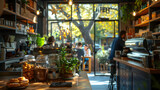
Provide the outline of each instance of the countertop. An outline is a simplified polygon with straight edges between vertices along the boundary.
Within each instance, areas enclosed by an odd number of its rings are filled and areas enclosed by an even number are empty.
[[[85,71],[81,71],[79,76],[76,77],[78,78],[73,78],[76,80],[73,80],[72,85],[72,87],[50,87],[52,88],[48,87],[51,85],[45,82],[42,82],[30,83],[28,87],[25,89],[23,90],[92,90],[88,77],[86,72]],[[5,85],[7,80],[0,80],[1,84],[0,82],[0,90],[5,90],[4,87],[5,89]]]
[[[118,62],[126,65],[137,69],[148,73],[155,74],[160,74],[160,69],[149,68],[145,68],[142,63],[143,62],[137,62],[139,61],[132,60],[128,58],[115,58],[112,60],[114,60]]]

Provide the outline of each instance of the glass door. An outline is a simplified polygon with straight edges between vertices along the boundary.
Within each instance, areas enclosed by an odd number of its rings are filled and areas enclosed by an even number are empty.
[[[94,46],[95,50],[94,54],[95,56],[95,75],[110,75],[110,70],[108,62],[109,62],[108,58],[110,54],[111,48],[111,44],[115,36],[116,38],[118,35],[118,21],[110,20],[112,21],[95,21],[95,42],[94,44],[95,48]]]

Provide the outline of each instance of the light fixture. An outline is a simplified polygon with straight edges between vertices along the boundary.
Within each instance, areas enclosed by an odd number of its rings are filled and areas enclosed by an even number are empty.
[[[133,16],[136,16],[136,12],[134,10],[133,12]]]
[[[36,14],[39,15],[40,15],[40,10],[37,10]]]
[[[73,4],[72,0],[69,0],[68,4],[69,2],[69,5],[72,5]]]

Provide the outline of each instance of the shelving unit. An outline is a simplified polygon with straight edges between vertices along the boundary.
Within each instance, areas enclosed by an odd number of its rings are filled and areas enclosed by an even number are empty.
[[[137,12],[136,16],[139,16],[144,15],[148,13],[149,7],[147,7],[143,9],[138,12]]]
[[[160,25],[160,17],[155,16],[157,17],[156,18],[152,18],[152,14],[153,10],[150,10],[154,8],[158,9],[158,6],[160,9],[160,0],[159,0],[156,2],[150,3],[153,1],[151,0],[146,0],[149,1],[150,5],[147,7],[137,12],[139,13],[136,14],[136,18],[139,17],[141,17],[143,15],[149,14],[149,20],[141,23],[140,24],[136,24],[134,27],[137,29],[145,27],[149,26],[147,27],[149,27],[149,31],[152,31],[154,26],[159,23]],[[160,35],[160,32],[153,32],[153,35]],[[143,0],[143,2],[147,2],[145,1]]]
[[[17,29],[14,27],[4,25],[0,25],[1,30],[2,29],[6,29],[15,30]]]
[[[15,35],[15,38],[17,35],[17,38],[22,38],[20,37],[26,38],[27,33],[28,34],[32,34],[36,35],[38,33],[29,33],[26,31],[22,30],[18,30],[18,28],[24,28],[22,29],[26,28],[21,26],[26,26],[30,25],[33,26],[37,24],[36,17],[37,19],[36,10],[36,6],[37,8],[36,3],[37,3],[36,0],[31,1],[35,3],[34,6],[35,6],[34,8],[26,4],[23,6],[21,2],[21,0],[19,2],[16,0],[10,0],[7,2],[11,3],[12,7],[11,5],[12,8],[8,7],[7,3],[4,4],[4,7],[1,7],[0,10],[2,10],[3,11],[1,17],[0,15],[1,20],[0,27],[0,32],[3,36],[3,32],[5,32],[4,36],[6,34],[11,35],[9,34],[14,35]],[[22,57],[13,57],[8,59],[2,60],[0,60],[0,71],[5,72],[7,66],[7,65],[11,66],[10,65],[16,62],[18,62],[22,59],[24,58]],[[7,21],[9,21],[9,25],[8,23]],[[30,15],[33,14],[31,15],[33,16],[28,16]],[[22,12],[23,10],[25,11],[23,12]],[[23,9],[27,9],[25,10]],[[26,14],[30,14],[28,15]],[[35,31],[37,31],[36,29]]]
[[[151,22],[160,21],[160,17],[158,17],[156,18],[152,19],[148,22]]]
[[[28,24],[36,24],[37,23],[37,21],[35,21],[27,17],[20,14],[17,14],[16,12],[10,10],[5,8],[3,8],[3,15],[14,15],[16,17],[16,21],[20,21],[24,23],[28,23]],[[30,12],[34,13],[36,15],[36,9],[32,8],[31,6],[28,5],[26,5],[26,7]],[[3,27],[4,29],[11,29],[11,30],[16,30],[16,28],[13,27],[10,27],[10,26],[0,25],[1,30]],[[18,32],[17,34],[19,34]],[[35,19],[35,20],[37,20]],[[36,17],[35,17],[36,18]]]
[[[149,21],[145,21],[145,22],[135,25],[135,27],[141,27],[148,26],[149,25]]]
[[[160,1],[158,1],[153,3],[148,7],[160,7]]]
[[[25,6],[31,11],[31,12],[36,14],[36,10],[28,5]]]

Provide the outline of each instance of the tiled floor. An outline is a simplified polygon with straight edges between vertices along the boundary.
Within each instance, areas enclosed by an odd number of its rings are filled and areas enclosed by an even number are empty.
[[[95,76],[93,72],[91,73],[89,73],[88,76],[92,89],[93,90],[109,90],[108,86],[110,77],[109,75],[105,76]],[[116,88],[113,89],[116,90]]]

